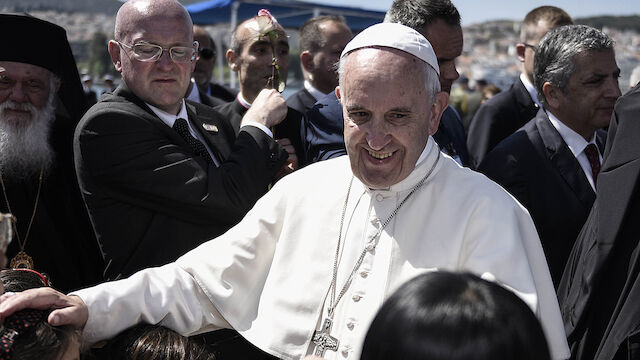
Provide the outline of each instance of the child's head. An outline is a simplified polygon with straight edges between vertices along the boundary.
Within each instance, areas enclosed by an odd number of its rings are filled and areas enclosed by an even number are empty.
[[[17,312],[5,319],[0,330],[0,360],[8,359],[17,360],[72,360],[79,359],[79,332],[71,326],[52,327],[47,320],[49,311],[26,309]],[[44,276],[37,272],[25,269],[10,269],[0,271],[0,280],[5,288],[5,292],[18,292],[33,288],[48,286],[48,281]]]
[[[98,359],[105,360],[117,359],[120,360],[215,360],[214,355],[208,352],[206,348],[192,339],[181,335],[172,330],[158,325],[140,324],[124,331],[109,341],[103,349],[96,351],[95,355]]]

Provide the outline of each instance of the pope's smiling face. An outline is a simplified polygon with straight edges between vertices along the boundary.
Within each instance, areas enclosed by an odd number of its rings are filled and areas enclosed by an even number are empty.
[[[370,188],[386,188],[403,180],[411,173],[431,134],[437,130],[440,116],[447,102],[447,95],[439,92],[431,102],[433,96],[425,87],[424,62],[410,54],[390,48],[368,48],[354,51],[348,55],[343,64],[342,82],[336,93],[343,106],[345,143],[354,175]]]

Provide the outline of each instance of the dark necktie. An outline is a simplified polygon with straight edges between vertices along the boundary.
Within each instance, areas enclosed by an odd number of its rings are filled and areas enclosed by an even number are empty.
[[[192,136],[189,131],[188,125],[185,119],[181,118],[177,118],[172,128],[184,139],[194,152],[197,155],[204,158],[209,164],[214,164],[214,163],[205,146],[197,139]]]
[[[597,177],[601,167],[598,148],[595,144],[592,143],[587,145],[584,151],[589,161],[591,168],[594,184],[595,185],[597,181]]]

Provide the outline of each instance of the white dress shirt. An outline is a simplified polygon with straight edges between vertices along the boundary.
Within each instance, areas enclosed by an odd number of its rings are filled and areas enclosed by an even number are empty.
[[[520,73],[520,79],[524,85],[527,91],[531,97],[533,101],[537,104],[539,108],[542,108],[542,105],[538,99],[537,93],[536,89],[532,83],[524,73]]]

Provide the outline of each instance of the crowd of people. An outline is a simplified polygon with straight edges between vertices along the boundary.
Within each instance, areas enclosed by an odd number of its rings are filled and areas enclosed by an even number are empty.
[[[473,91],[454,65],[463,48],[461,15],[450,0],[394,0],[383,21],[354,35],[342,16],[315,16],[301,26],[299,48],[304,87],[285,100],[281,94],[289,69],[289,36],[267,8],[238,23],[224,57],[239,80],[238,90],[211,81],[218,42],[204,28],[194,24],[185,8],[176,0],[128,0],[117,12],[113,39],[106,45],[115,70],[122,77],[99,96],[92,90],[92,77],[78,72],[64,28],[26,14],[0,14],[0,29],[17,34],[3,39],[9,51],[0,52],[0,283],[0,359],[433,359],[544,359],[607,360],[640,359],[639,225],[633,220],[640,208],[638,198],[640,89],[637,85],[622,97],[614,41],[599,29],[574,24],[570,15],[556,6],[540,6],[524,16],[517,52],[523,72],[505,92],[477,78]]]

